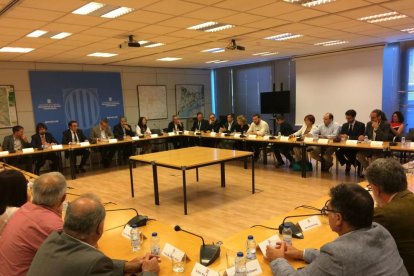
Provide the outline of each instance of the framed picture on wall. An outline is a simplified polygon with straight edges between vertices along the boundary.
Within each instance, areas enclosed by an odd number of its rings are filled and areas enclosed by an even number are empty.
[[[14,87],[13,85],[0,85],[0,128],[9,128],[15,125],[17,125],[18,121],[17,116],[16,101]]]
[[[138,99],[139,115],[140,117],[145,116],[150,120],[155,119],[165,119],[168,117],[167,100],[167,90],[165,85],[137,85],[138,95]]]
[[[197,112],[204,112],[205,108],[204,85],[192,84],[176,84],[175,88],[176,92],[176,105],[177,115],[183,118],[191,118],[196,116]]]

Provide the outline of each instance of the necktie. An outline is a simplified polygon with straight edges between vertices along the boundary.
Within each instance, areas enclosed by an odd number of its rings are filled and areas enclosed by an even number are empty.
[[[199,120],[198,124],[198,128],[200,131],[201,127],[201,122]]]
[[[78,138],[76,132],[73,132],[74,137],[74,141],[77,142],[78,142]]]

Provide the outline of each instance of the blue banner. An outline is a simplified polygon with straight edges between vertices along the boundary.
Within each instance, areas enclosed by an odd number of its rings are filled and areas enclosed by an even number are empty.
[[[67,123],[71,120],[77,120],[79,128],[83,130],[86,136],[89,137],[90,129],[99,123],[100,119],[105,118],[109,119],[109,123],[112,127],[119,122],[119,117],[124,114],[122,90],[120,73],[112,72],[70,72],[48,71],[30,71],[29,73],[35,123],[44,122],[48,127],[48,131],[52,133],[57,140],[61,142],[62,132],[68,128]]]

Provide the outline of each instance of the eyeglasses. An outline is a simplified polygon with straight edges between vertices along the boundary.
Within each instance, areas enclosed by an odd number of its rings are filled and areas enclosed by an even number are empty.
[[[341,213],[338,211],[333,209],[329,209],[328,205],[330,201],[329,199],[325,204],[326,205],[322,208],[321,212],[323,213],[321,214],[328,215],[329,212],[334,213]]]

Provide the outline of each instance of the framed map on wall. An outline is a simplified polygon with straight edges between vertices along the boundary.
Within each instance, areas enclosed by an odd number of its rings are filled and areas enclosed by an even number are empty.
[[[176,87],[176,101],[177,115],[182,118],[191,118],[196,116],[197,112],[204,112],[205,107],[204,90],[204,85],[188,84],[176,84],[175,89]]]
[[[14,86],[12,85],[0,85],[0,128],[8,128],[18,124],[17,116],[16,102],[15,95]]]
[[[139,116],[141,117],[146,116],[149,120],[156,119],[165,119],[168,117],[167,102],[167,90],[165,85],[138,85],[137,88],[138,92],[138,96]]]

